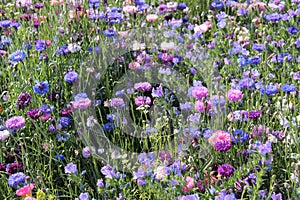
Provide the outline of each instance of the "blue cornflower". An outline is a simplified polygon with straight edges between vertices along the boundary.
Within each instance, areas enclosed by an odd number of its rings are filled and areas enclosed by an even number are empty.
[[[85,93],[79,93],[75,95],[74,100],[76,101],[81,98],[88,98],[88,95]]]
[[[104,125],[103,127],[104,131],[109,131],[113,130],[114,126],[115,125],[111,122],[109,122],[105,124]]]
[[[299,29],[293,26],[289,27],[288,28],[288,32],[291,34],[296,34],[299,30]]]
[[[183,10],[188,6],[184,3],[179,3],[177,7],[177,9],[182,10]]]
[[[9,58],[13,60],[12,61],[16,62],[23,61],[25,58],[27,54],[26,53],[24,50],[18,50],[9,55]]]
[[[273,85],[267,85],[266,88],[262,87],[260,91],[261,91],[261,94],[265,94],[270,95],[276,94],[278,91],[277,87]]]
[[[39,109],[41,110],[43,114],[49,114],[53,111],[54,107],[55,106],[50,106],[46,104],[42,105],[41,105]]]
[[[8,181],[8,185],[12,187],[18,186],[20,184],[24,184],[25,182],[25,174],[21,172],[20,172],[13,174],[9,176]]]
[[[292,92],[293,92],[297,89],[296,88],[293,84],[284,84],[281,89],[282,89],[282,91],[287,93]]]
[[[78,80],[78,73],[74,71],[69,71],[71,72],[66,73],[64,77],[64,80],[69,83],[76,82],[74,81]]]
[[[64,161],[65,159],[65,157],[61,154],[57,154],[55,157],[56,159],[60,161]]]
[[[89,2],[89,6],[92,8],[99,8],[100,6],[100,0],[90,0]]]
[[[72,174],[77,174],[77,165],[72,163],[72,162],[68,164],[67,164],[64,169],[65,169],[65,173]]]
[[[56,54],[61,55],[66,55],[71,53],[70,48],[69,50],[68,45],[62,45],[64,46],[60,46],[59,49],[56,50]]]
[[[6,29],[10,27],[12,22],[9,20],[2,20],[4,21],[0,21],[0,27]]]
[[[71,123],[71,119],[68,117],[60,117],[59,122],[59,124],[63,127],[68,127]]]
[[[217,0],[213,1],[210,5],[210,9],[213,10],[218,9],[219,10],[223,8],[224,7],[224,3],[223,2],[219,0]]]
[[[11,27],[16,28],[14,29],[19,29],[21,25],[21,24],[17,22],[13,22],[12,24],[11,22]]]
[[[244,78],[240,80],[239,83],[239,87],[242,88],[249,88],[253,87],[255,83],[253,79],[251,78]]]
[[[271,14],[265,15],[265,18],[267,21],[276,22],[280,20],[281,20],[281,15],[277,13],[273,13]]]
[[[41,94],[39,95],[46,94],[49,90],[49,85],[47,81],[40,81],[42,82],[36,81],[37,84],[34,86],[33,85],[33,89],[36,94]]]
[[[259,64],[261,60],[260,56],[254,56],[250,58],[249,57],[251,64]]]
[[[108,37],[112,37],[116,35],[117,31],[112,28],[110,28],[108,29],[103,31],[104,35],[104,36]]]
[[[243,131],[244,130],[237,129],[232,135],[232,141],[233,143],[237,143],[239,142],[243,143],[249,140],[249,136],[247,132]]]
[[[253,44],[252,49],[257,51],[260,52],[264,51],[266,48],[264,44]]]

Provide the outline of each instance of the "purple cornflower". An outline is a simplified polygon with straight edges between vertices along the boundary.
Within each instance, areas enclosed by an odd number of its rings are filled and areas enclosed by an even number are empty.
[[[269,14],[264,16],[267,21],[274,22],[279,22],[277,21],[281,20],[281,15],[277,13],[271,13],[273,14]]]
[[[28,116],[33,119],[37,119],[41,116],[42,112],[41,110],[37,108],[32,108],[34,109],[30,109],[27,113]]]
[[[5,124],[6,128],[13,130],[17,130],[25,126],[25,118],[21,116],[15,116],[7,120]]]
[[[29,106],[31,101],[31,95],[27,93],[21,93],[19,96],[17,101],[17,105],[18,109],[24,109],[24,108]]]
[[[249,117],[251,119],[256,119],[260,117],[261,113],[259,110],[253,110],[249,112],[249,116],[246,117]]]
[[[215,148],[217,151],[224,152],[228,151],[231,147],[231,142],[226,140],[222,141],[218,141],[215,145]]]
[[[163,91],[162,86],[158,86],[160,87],[156,87],[155,90],[153,87],[152,92],[152,96],[155,97],[162,97],[163,95]]]
[[[105,187],[104,186],[103,179],[101,178],[102,179],[98,179],[97,182],[97,186],[101,188]]]
[[[270,141],[267,141],[266,143],[259,146],[258,149],[260,154],[264,156],[267,154],[272,152],[272,146]]]
[[[12,163],[7,166],[7,172],[10,174],[14,174],[18,172],[24,172],[23,163],[21,162],[16,162]]]
[[[69,83],[76,82],[78,79],[78,73],[74,71],[69,71],[71,72],[66,73],[64,77],[64,80]]]
[[[110,106],[116,108],[117,109],[121,109],[125,107],[125,103],[123,99],[121,98],[112,98],[110,101]]]
[[[218,174],[222,176],[227,178],[228,177],[232,176],[234,173],[234,167],[228,164],[223,164],[219,166],[217,172],[218,170]]]
[[[138,159],[139,163],[143,164],[141,165],[151,166],[152,162],[153,164],[154,158],[154,154],[150,152],[151,153],[146,154],[148,153],[142,153],[138,155]]]
[[[294,80],[300,80],[300,71],[296,72],[294,72],[293,77]]]
[[[146,171],[141,167],[140,167],[137,172],[133,171],[133,179],[141,179],[145,177],[146,175]]]
[[[111,166],[107,165],[101,168],[101,173],[106,176],[104,177],[107,178],[112,179],[115,175],[116,174],[115,171]]]
[[[137,179],[137,184],[141,186],[147,184],[147,181],[142,179]]]
[[[253,87],[255,83],[253,79],[251,78],[244,78],[240,80],[239,83],[239,87],[242,88],[249,88]]]
[[[85,193],[81,193],[79,196],[79,200],[88,200],[89,199],[89,195],[86,191]]]
[[[65,167],[65,173],[68,174],[77,174],[77,165],[71,162],[72,163],[67,164]]]
[[[151,84],[148,82],[142,82],[134,84],[134,88],[139,91],[150,91],[152,88]]]
[[[36,48],[36,50],[39,52],[43,52],[46,48],[46,42],[43,40],[38,40],[35,42]]]

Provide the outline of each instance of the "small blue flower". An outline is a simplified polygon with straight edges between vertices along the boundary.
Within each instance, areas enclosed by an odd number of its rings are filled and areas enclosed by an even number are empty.
[[[59,124],[63,127],[68,127],[71,123],[71,119],[68,117],[60,117],[59,122]]]
[[[108,29],[103,31],[104,36],[108,37],[112,37],[116,35],[117,31],[115,29],[111,28]]]
[[[36,94],[41,94],[39,95],[46,94],[49,90],[49,86],[48,81],[40,81],[42,82],[36,81],[37,84],[34,86],[33,85],[33,89]]]
[[[13,60],[12,61],[16,62],[23,61],[25,58],[27,54],[26,53],[24,50],[18,50],[9,55],[9,58]]]

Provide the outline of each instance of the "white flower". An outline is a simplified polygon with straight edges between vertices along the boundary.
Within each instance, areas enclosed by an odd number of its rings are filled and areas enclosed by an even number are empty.
[[[0,131],[0,140],[4,140],[8,138],[10,136],[10,132],[7,130],[4,130]]]
[[[68,44],[68,49],[73,53],[78,51],[81,50],[81,46],[75,43],[70,43],[72,44]]]

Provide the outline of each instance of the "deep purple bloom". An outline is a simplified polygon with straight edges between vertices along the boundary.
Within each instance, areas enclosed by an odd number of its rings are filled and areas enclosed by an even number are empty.
[[[260,117],[261,113],[259,110],[253,110],[249,112],[249,116],[246,117],[249,117],[251,119],[256,119]]]
[[[30,109],[27,113],[28,116],[33,119],[37,119],[41,116],[42,112],[41,110],[37,108],[32,108],[34,109]]]
[[[19,96],[17,101],[17,105],[18,109],[24,109],[24,108],[29,106],[31,101],[31,95],[27,93],[21,93]]]
[[[219,166],[217,172],[218,170],[218,174],[224,177],[229,177],[233,175],[234,173],[234,167],[228,164],[221,164],[223,165]]]
[[[224,152],[228,151],[231,147],[231,142],[226,140],[222,141],[218,141],[215,145],[215,148],[217,151]]]
[[[7,172],[10,174],[14,174],[18,172],[24,172],[23,163],[21,162],[16,162],[12,163],[7,166]]]

